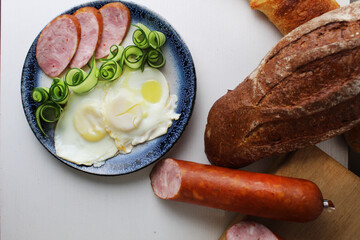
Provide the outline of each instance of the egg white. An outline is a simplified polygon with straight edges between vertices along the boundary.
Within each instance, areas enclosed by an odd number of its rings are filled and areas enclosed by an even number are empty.
[[[95,127],[99,129],[104,128],[103,119],[101,114],[102,110],[103,100],[106,93],[108,84],[99,82],[97,86],[89,92],[84,94],[80,94],[72,93],[62,115],[57,124],[54,137],[55,145],[55,149],[58,156],[79,165],[93,165],[97,167],[103,165],[105,160],[117,154],[118,150],[113,139],[106,133],[104,137],[96,141],[89,141],[83,138],[78,131],[75,124],[75,117],[81,117],[77,124],[81,127],[81,124],[89,124],[86,119],[93,118],[97,120],[90,123],[96,125]],[[93,111],[89,116],[80,116],[87,108]]]
[[[130,153],[135,145],[154,139],[166,133],[168,129],[172,124],[172,121],[178,119],[180,114],[175,113],[177,98],[176,94],[170,96],[168,83],[165,77],[159,70],[149,67],[145,67],[144,71],[125,68],[122,76],[117,81],[113,82],[103,101],[103,113],[105,126],[110,135],[115,141],[116,145],[121,153]],[[161,89],[158,99],[149,102],[142,94],[142,87],[149,81],[156,82],[157,89]]]

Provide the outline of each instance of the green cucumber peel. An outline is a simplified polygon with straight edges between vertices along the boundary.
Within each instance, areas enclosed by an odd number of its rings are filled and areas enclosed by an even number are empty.
[[[126,65],[130,68],[135,69],[139,69],[142,65],[144,61],[145,57],[145,55],[142,49],[134,45],[129,45],[131,46],[126,47],[124,51],[124,61]]]
[[[41,132],[47,137],[48,137],[46,133],[45,133],[41,123],[42,121],[49,122],[53,122],[57,121],[60,117],[63,110],[63,109],[60,105],[55,102],[51,101],[46,101],[46,102],[39,106],[36,111],[35,115],[37,124]]]
[[[50,100],[56,103],[64,105],[62,104],[65,104],[67,102],[70,95],[70,91],[69,88],[64,81],[58,78],[54,78],[52,84],[49,89],[49,96]]]
[[[123,71],[123,67],[114,60],[108,60],[107,62],[103,63],[101,67],[100,68],[100,76],[103,80],[112,81],[116,79],[121,75]]]
[[[66,83],[72,91],[79,94],[88,92],[96,86],[98,82],[99,72],[99,70],[96,65],[95,59],[94,55],[91,60],[89,65],[91,68],[89,74],[87,74],[84,70],[77,68],[73,68],[71,69],[66,73],[65,80]]]
[[[147,62],[149,65],[150,66],[154,68],[159,68],[164,66],[166,61],[161,51],[160,50],[152,49],[147,54]]]
[[[37,87],[33,89],[32,94],[32,98],[35,102],[42,103],[48,100],[49,98],[49,89],[44,87]]]
[[[112,45],[110,48],[110,52],[107,58],[99,59],[98,60],[102,62],[106,62],[110,60],[113,60],[118,62],[123,60],[124,47],[122,46],[116,45]]]
[[[151,31],[144,25],[140,23],[137,24],[132,26],[139,28],[135,30],[132,37],[133,43],[138,47],[142,49],[145,49],[149,47],[149,41],[148,37]]]
[[[166,39],[165,35],[161,32],[157,31],[153,31],[149,34],[148,39],[149,37],[149,45],[154,49],[158,49],[165,44],[166,40]]]

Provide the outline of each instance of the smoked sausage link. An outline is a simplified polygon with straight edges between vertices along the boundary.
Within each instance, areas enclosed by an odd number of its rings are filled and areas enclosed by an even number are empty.
[[[321,213],[324,207],[322,194],[317,185],[310,181],[302,179],[285,177],[281,176],[230,169],[216,166],[200,164],[192,162],[168,158],[160,161],[155,165],[150,174],[151,185],[155,194],[162,199],[167,199],[195,204],[256,216],[267,218],[299,222],[307,222],[316,219]]]

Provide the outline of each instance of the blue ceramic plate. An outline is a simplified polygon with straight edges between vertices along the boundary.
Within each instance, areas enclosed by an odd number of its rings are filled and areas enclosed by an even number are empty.
[[[36,109],[39,105],[32,100],[31,93],[34,88],[43,84],[47,77],[38,66],[35,55],[36,45],[39,36],[35,39],[28,52],[23,68],[21,84],[21,94],[24,111],[28,122],[32,130],[37,138],[41,143],[51,154],[64,163],[79,170],[89,173],[101,175],[118,175],[131,173],[147,166],[160,158],[174,145],[181,135],[188,122],[192,112],[194,104],[196,91],[196,78],[194,64],[189,50],[179,35],[169,23],[159,16],[150,10],[130,2],[121,2],[129,8],[132,16],[132,24],[143,23],[151,29],[161,31],[166,35],[167,41],[162,49],[167,61],[165,66],[161,70],[169,82],[170,89],[170,93],[178,95],[178,104],[176,112],[181,114],[180,118],[174,122],[168,130],[167,134],[146,143],[135,146],[132,152],[126,155],[120,154],[107,160],[103,166],[97,167],[80,166],[61,158],[56,155],[54,144],[54,134],[55,124],[44,124],[44,129],[49,137],[45,137],[40,131],[36,123],[35,114]],[[96,1],[77,6],[64,13],[71,14],[81,7],[90,6],[94,7],[98,9],[112,1]],[[126,38],[131,38],[132,33],[131,28]]]

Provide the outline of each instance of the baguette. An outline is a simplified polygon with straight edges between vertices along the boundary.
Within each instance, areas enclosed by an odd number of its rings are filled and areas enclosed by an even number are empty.
[[[204,136],[205,144],[205,152],[211,164],[234,168],[243,167],[260,159],[288,152],[314,144],[344,133],[360,122],[360,1],[329,12],[311,20],[295,29],[283,38],[264,58],[259,65],[242,83],[215,102],[209,113]]]
[[[295,28],[310,20],[311,19],[329,11],[339,8],[339,4],[334,0],[250,0],[250,5],[252,9],[258,10],[264,13],[271,22],[278,28],[281,33],[285,35]]]

